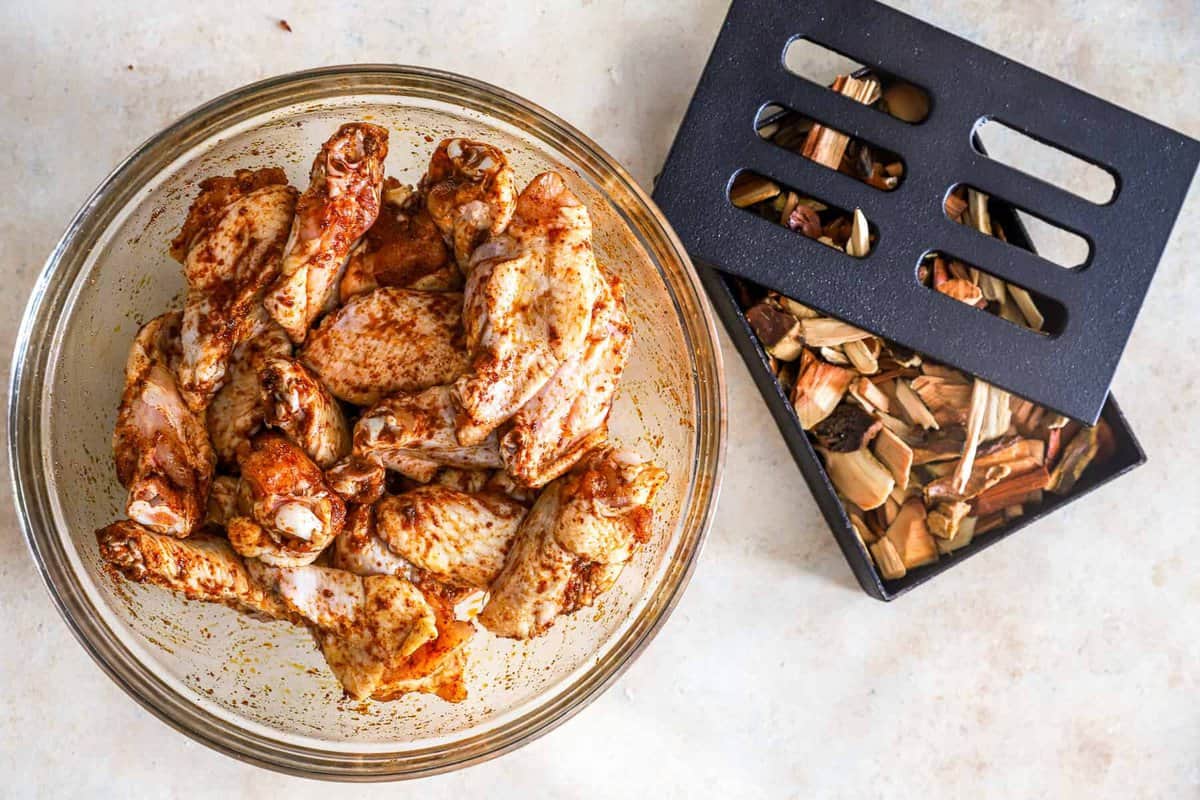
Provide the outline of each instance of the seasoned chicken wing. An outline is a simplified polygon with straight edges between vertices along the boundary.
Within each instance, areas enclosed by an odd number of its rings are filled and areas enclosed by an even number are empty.
[[[135,338],[126,364],[125,383],[112,440],[117,477],[129,491],[126,512],[130,518],[155,531],[179,537],[186,537],[204,520],[210,483],[216,462],[202,418],[189,409],[179,391],[171,369],[179,360],[181,315],[172,311],[145,324]]]
[[[583,456],[606,440],[608,414],[630,350],[632,329],[625,308],[623,288],[616,276],[606,276],[607,281],[593,310],[591,327],[584,348],[569,358],[535,396],[513,417],[499,443],[506,471],[524,486],[539,487],[567,471]]]
[[[493,435],[474,445],[464,446],[458,443],[455,430],[456,412],[449,386],[436,386],[416,393],[400,392],[389,396],[365,412],[354,427],[354,451],[357,456],[383,465],[420,482],[429,482],[441,465],[467,468],[498,468],[501,464],[497,437]]]
[[[220,463],[227,467],[236,467],[238,457],[248,451],[251,437],[262,429],[265,414],[259,372],[270,358],[291,356],[292,344],[283,329],[269,319],[263,331],[234,349],[227,374],[227,382],[216,394],[206,410],[207,430]]]
[[[250,451],[240,460],[241,474],[238,502],[239,515],[228,521],[227,532],[230,542],[238,553],[248,558],[256,557],[273,566],[298,566],[310,564],[341,530],[345,519],[345,503],[326,483],[322,472],[303,451],[281,434],[270,432],[255,436]]]
[[[312,624],[326,661],[348,694],[357,701],[375,695],[390,673],[406,674],[411,667],[409,660],[422,646],[437,639],[439,635],[436,612],[418,588],[402,577],[390,575],[361,577],[341,570],[315,566],[292,568],[255,567],[255,574],[271,586],[289,607]]]
[[[387,129],[365,123],[344,124],[322,147],[312,166],[309,187],[299,199],[283,258],[280,276],[270,288],[264,300],[265,307],[296,343],[304,342],[309,327],[320,315],[331,308],[336,298],[338,284],[352,249],[374,222],[379,213],[384,165],[388,149]]]
[[[272,358],[265,363],[259,375],[266,424],[282,431],[305,452],[319,467],[327,468],[349,453],[351,446],[350,429],[340,405],[308,370],[296,360],[289,358]]]
[[[330,487],[349,504],[373,504],[381,497],[385,487],[386,476],[384,466],[352,455],[342,459],[326,470],[325,477]]]
[[[158,534],[132,521],[123,520],[98,530],[96,534],[101,556],[107,569],[132,581],[158,585],[182,594],[190,599],[225,604],[238,609],[279,619],[291,619],[290,612],[271,591],[252,578],[241,559],[222,538],[204,533],[198,533],[184,540]]]
[[[463,318],[471,361],[470,370],[455,382],[455,397],[461,409],[458,425],[458,439],[464,446],[478,443],[532,399],[563,365],[584,348],[592,321],[592,312],[604,284],[591,247],[591,222],[587,211],[558,174],[550,172],[538,175],[518,197],[516,212],[506,232],[481,245],[473,254],[465,292]]]
[[[182,322],[182,359],[177,372],[181,394],[193,410],[202,412],[224,381],[232,349],[255,332],[254,312],[259,308],[264,292],[279,274],[281,259],[296,206],[296,193],[280,168],[270,168],[253,171],[239,169],[233,177],[211,178],[200,183],[201,192],[192,205],[182,230],[172,244],[172,254],[182,262],[188,286]]]
[[[486,588],[501,570],[510,543],[527,511],[525,507],[500,495],[488,494],[468,494],[442,486],[431,485],[418,488],[400,495],[384,497],[376,506],[376,522],[379,535],[393,552],[430,574],[438,580],[452,585]]]
[[[653,514],[650,503],[667,476],[664,471],[631,453],[607,448],[594,452],[573,471],[546,486],[522,524],[501,573],[491,585],[491,597],[478,619],[487,629],[498,636],[525,639],[544,633],[559,614],[570,613],[591,602],[614,583],[622,566],[631,558],[637,545],[648,539]]]
[[[343,304],[351,297],[383,286],[390,286],[430,291],[449,291],[462,289],[462,274],[455,264],[438,228],[426,208],[423,195],[389,177],[385,179],[382,206],[375,222],[352,253],[340,286],[340,299]]]
[[[381,288],[356,297],[327,317],[312,331],[300,357],[317,375],[334,396],[358,405],[369,405],[399,391],[419,391],[429,387],[449,383],[463,373],[467,364],[461,325],[462,296],[455,293],[417,291],[393,288]]]
[[[434,153],[421,187],[430,216],[447,242],[452,246],[457,264],[466,272],[473,250],[491,235],[499,234],[507,227],[513,215],[516,203],[516,193],[513,176],[503,151],[484,143],[458,137],[441,141]]]

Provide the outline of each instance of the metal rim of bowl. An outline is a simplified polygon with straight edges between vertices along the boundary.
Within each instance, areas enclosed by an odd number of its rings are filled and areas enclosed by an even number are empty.
[[[203,104],[143,143],[111,172],[76,213],[39,274],[17,333],[9,390],[9,458],[14,499],[24,537],[47,590],[77,640],[106,674],[139,704],[176,730],[218,751],[256,765],[303,777],[363,781],[419,777],[458,769],[508,752],[555,728],[596,698],[632,663],[666,621],[688,583],[713,518],[725,456],[726,410],[724,371],[712,309],[683,246],[653,202],[620,165],[586,136],[541,107],[488,83],[449,72],[399,65],[350,65],[300,71],[249,84]],[[365,93],[417,96],[447,102],[498,118],[554,146],[592,174],[602,176],[602,188],[651,254],[672,300],[692,362],[696,452],[687,499],[678,524],[686,532],[660,585],[633,625],[585,675],[556,696],[498,728],[445,745],[397,753],[344,754],[303,746],[251,733],[194,705],[155,676],[122,644],[95,609],[71,568],[65,549],[71,545],[55,525],[40,460],[47,431],[42,388],[61,311],[92,246],[141,186],[192,146],[229,127],[258,114],[304,102]]]

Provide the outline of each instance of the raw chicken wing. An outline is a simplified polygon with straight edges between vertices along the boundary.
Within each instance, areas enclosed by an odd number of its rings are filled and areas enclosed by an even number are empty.
[[[327,468],[349,453],[351,445],[350,430],[341,407],[320,382],[299,362],[290,358],[273,358],[266,362],[259,374],[266,425],[281,430],[307,454],[319,467]]]
[[[456,411],[449,386],[436,386],[417,393],[401,392],[390,396],[365,412],[354,427],[354,451],[357,456],[383,465],[420,482],[429,482],[441,465],[469,468],[496,468],[501,466],[497,437],[493,435],[474,445],[464,446],[459,444],[455,430]]]
[[[181,317],[176,311],[151,320],[138,332],[126,363],[125,384],[113,436],[113,449],[118,479],[129,490],[126,512],[130,518],[154,531],[178,537],[187,537],[204,519],[215,459],[202,418],[189,409],[178,389],[171,369],[179,360]]]
[[[227,375],[227,382],[215,395],[206,412],[208,432],[220,463],[227,467],[236,467],[238,458],[249,450],[251,437],[262,429],[265,414],[259,372],[270,358],[291,356],[292,344],[283,329],[269,319],[263,332],[234,348]]]
[[[191,409],[202,412],[224,381],[232,349],[255,332],[253,317],[268,286],[276,279],[296,204],[296,193],[280,168],[237,171],[234,177],[209,178],[200,184],[201,193],[193,203],[182,230],[172,244],[172,254],[182,262],[188,286],[182,322],[182,360],[177,373],[181,393]]]
[[[382,288],[352,298],[347,304],[328,316],[312,331],[300,357],[315,373],[335,397],[359,405],[370,405],[391,394],[401,391],[417,391],[451,382],[464,372],[467,364],[461,324],[462,296],[456,293],[415,291],[395,288]]]
[[[584,348],[566,361],[531,401],[514,416],[501,439],[500,449],[507,472],[524,486],[540,487],[567,471],[583,456],[606,440],[608,414],[629,353],[632,330],[625,308],[623,288],[616,276],[606,276],[607,284],[593,310],[591,328]]]
[[[471,360],[470,371],[455,382],[455,396],[461,410],[457,436],[463,445],[477,444],[526,404],[566,362],[584,349],[592,320],[592,311],[604,285],[591,246],[591,222],[587,211],[556,172],[538,175],[520,195],[514,217],[506,232],[478,247],[472,257],[464,299],[463,318]]]
[[[387,178],[384,183],[383,202],[379,215],[352,254],[340,284],[340,299],[343,304],[351,297],[382,286],[390,286],[430,291],[460,290],[463,275],[455,264],[438,228],[429,214],[421,194],[401,185],[393,178]]]
[[[341,530],[345,517],[345,505],[341,498],[329,488],[320,469],[296,445],[280,434],[269,431],[254,438],[250,452],[240,460],[241,472],[238,502],[239,515],[228,522],[227,535],[235,550],[247,558],[256,557],[273,566],[300,566],[310,564]]]
[[[502,151],[485,143],[460,138],[444,139],[435,151],[421,186],[431,218],[447,242],[452,246],[457,263],[466,273],[471,254],[477,246],[490,236],[500,234],[510,223],[516,203],[516,193],[512,172]]]
[[[491,599],[478,618],[482,624],[497,636],[525,639],[544,633],[559,614],[570,613],[591,602],[612,584],[638,544],[648,540],[653,513],[650,504],[666,477],[666,472],[631,453],[607,448],[594,452],[574,470],[546,487],[522,524],[500,575],[491,585]]]
[[[376,506],[376,522],[379,535],[393,552],[432,575],[437,580],[456,586],[486,588],[503,568],[505,555],[526,511],[525,507],[500,495],[488,494],[469,494],[441,486],[431,485],[418,488],[400,495],[384,497]]]
[[[310,325],[335,302],[338,284],[350,253],[359,239],[371,226],[379,213],[384,165],[388,149],[387,129],[365,123],[344,124],[322,147],[312,166],[309,187],[299,199],[283,259],[280,276],[267,293],[263,304],[296,344],[304,341]]]
[[[235,608],[280,619],[290,618],[291,614],[275,595],[252,578],[241,559],[223,538],[200,532],[183,541],[156,533],[132,521],[123,520],[96,531],[101,556],[107,569],[132,581],[158,585],[182,594],[189,599],[226,604]]]

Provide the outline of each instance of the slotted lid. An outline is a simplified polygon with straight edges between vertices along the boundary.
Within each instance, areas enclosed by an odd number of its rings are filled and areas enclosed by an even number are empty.
[[[734,0],[653,193],[695,260],[751,280],[1075,418],[1095,422],[1121,355],[1200,158],[1200,143],[872,0],[808,0],[798,3]],[[859,260],[731,205],[728,194],[735,175],[748,169],[844,209],[861,209],[879,235],[872,253]],[[884,192],[781,148],[757,135],[755,117],[769,104],[787,107],[856,138],[898,153],[905,163],[905,178],[894,191]],[[929,251],[943,252],[1062,304],[1067,313],[1060,332],[1047,336],[927,290],[916,279],[917,266]],[[786,46],[799,36],[925,89],[932,100],[928,118],[910,124],[788,72],[783,62]],[[1078,269],[1068,269],[948,219],[942,209],[947,192],[963,183],[1081,235],[1090,244],[1090,258]],[[1114,197],[1099,205],[982,155],[971,142],[978,125],[990,118],[1104,168],[1115,178]]]

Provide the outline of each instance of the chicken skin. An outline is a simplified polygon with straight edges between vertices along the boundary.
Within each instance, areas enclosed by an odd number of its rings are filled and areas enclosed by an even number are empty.
[[[472,257],[464,299],[463,319],[471,361],[470,370],[455,382],[455,398],[461,410],[458,422],[458,440],[465,445],[477,444],[531,400],[566,362],[584,349],[592,321],[592,313],[605,282],[597,266],[591,246],[591,222],[587,211],[558,174],[550,172],[537,176],[521,194],[509,229],[477,248]]]
[[[456,411],[449,386],[436,386],[417,393],[402,392],[392,395],[366,411],[356,424],[354,430],[354,453],[359,457],[379,463],[419,482],[429,482],[442,465],[464,468],[488,469],[502,466],[497,437],[493,435],[473,446],[459,445],[455,429]]]
[[[348,513],[346,523],[342,531],[336,538],[332,547],[332,566],[361,576],[397,574],[413,581],[417,571],[412,564],[392,551],[384,540],[380,538],[377,531],[375,509],[367,504],[353,507]]]
[[[296,194],[280,168],[253,170],[240,170],[232,177],[209,178],[200,184],[201,193],[193,203],[181,232],[172,243],[172,254],[182,262],[188,287],[182,321],[182,360],[176,373],[181,393],[191,409],[202,412],[224,381],[232,350],[255,331],[254,315],[266,290],[279,274],[281,259],[296,205]]]
[[[319,467],[327,468],[349,453],[351,446],[350,430],[341,407],[318,380],[299,362],[290,358],[273,358],[266,362],[259,375],[261,385],[265,424],[282,431],[306,453]]]
[[[506,471],[519,483],[531,487],[540,487],[567,471],[582,457],[607,439],[607,419],[631,346],[632,327],[625,309],[623,288],[618,278],[606,275],[607,281],[593,310],[591,327],[584,349],[568,359],[534,397],[513,417],[500,442],[500,450]]]
[[[263,331],[234,349],[227,374],[227,382],[215,395],[206,411],[207,429],[220,464],[235,469],[239,457],[248,451],[252,436],[262,429],[265,415],[259,372],[269,360],[276,357],[289,357],[293,348],[285,331],[269,319]]]
[[[240,460],[241,476],[238,498],[238,515],[227,522],[227,534],[234,549],[245,558],[257,558],[273,566],[300,566],[311,564],[340,531],[345,521],[345,503],[328,485],[320,469],[301,449],[281,434],[269,432],[255,436],[250,451]]]
[[[293,615],[274,594],[251,577],[243,561],[223,538],[205,533],[198,533],[184,540],[158,534],[132,521],[123,520],[98,530],[96,534],[101,556],[108,570],[134,582],[155,584],[179,593],[192,600],[220,603],[245,611],[278,619],[289,619]]]
[[[357,405],[372,405],[384,397],[401,391],[410,392],[449,383],[463,373],[467,364],[461,325],[462,296],[456,293],[417,291],[386,287],[356,297],[325,318],[311,334],[299,357],[318,377],[335,397]]]
[[[500,574],[491,585],[491,597],[478,619],[491,632],[502,637],[528,639],[547,631],[556,617],[593,603],[598,595],[610,588],[638,545],[649,538],[653,513],[650,503],[667,477],[664,471],[629,452],[605,448],[593,453],[573,471],[547,485],[523,522]]]
[[[126,513],[133,520],[156,532],[185,538],[204,520],[215,459],[202,418],[187,406],[177,386],[172,369],[180,360],[181,314],[172,311],[149,322],[137,333],[126,363],[124,391],[120,403],[112,441],[117,478],[129,490]]]
[[[384,497],[376,506],[376,521],[378,533],[390,550],[426,572],[439,581],[453,586],[487,588],[502,568],[509,545],[526,513],[525,507],[503,496],[492,494],[469,494],[446,487],[431,485],[418,488],[400,495]]]
[[[429,291],[454,291],[462,288],[462,274],[455,264],[438,228],[426,208],[422,194],[400,185],[396,178],[385,178],[381,211],[376,220],[352,254],[339,287],[340,300],[344,304],[351,297],[385,285]]]
[[[297,202],[290,234],[287,240],[279,277],[270,288],[264,300],[266,309],[298,345],[305,340],[309,326],[335,303],[338,285],[352,249],[375,221],[380,209],[384,164],[388,150],[388,134],[386,129],[365,122],[342,125],[324,145],[314,161],[310,174],[310,185]]]
[[[453,251],[456,262],[466,273],[472,252],[487,238],[501,233],[510,224],[516,204],[516,192],[513,176],[504,153],[491,145],[462,138],[450,138],[442,141],[435,151],[420,187],[431,219]]]

